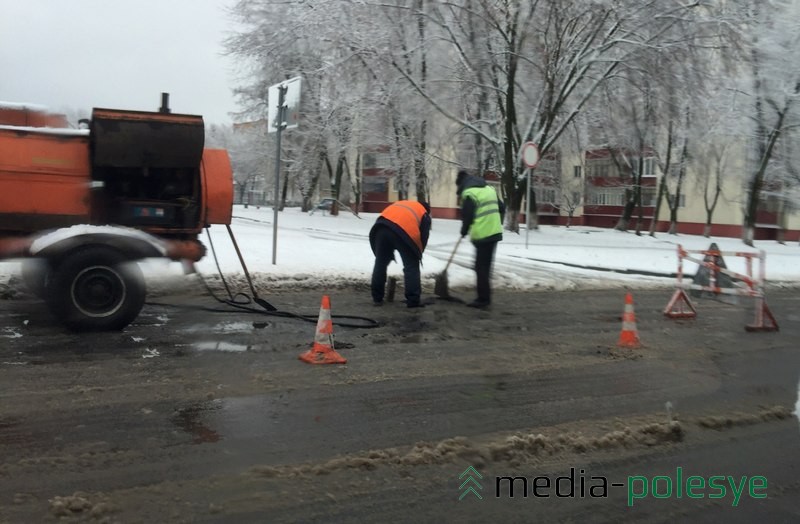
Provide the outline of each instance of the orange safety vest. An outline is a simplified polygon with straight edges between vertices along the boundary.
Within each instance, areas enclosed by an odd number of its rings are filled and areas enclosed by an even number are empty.
[[[396,202],[389,206],[382,212],[380,216],[392,222],[400,227],[411,239],[422,253],[423,249],[421,237],[420,227],[422,219],[426,211],[423,205],[419,202],[406,200]]]

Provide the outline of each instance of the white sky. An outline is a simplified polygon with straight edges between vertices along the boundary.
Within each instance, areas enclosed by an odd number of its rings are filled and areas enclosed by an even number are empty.
[[[234,4],[236,0],[0,0],[0,100],[44,105],[55,111],[82,110],[88,113],[94,106],[136,110],[158,110],[162,92],[169,92],[172,112],[203,115],[206,124],[232,122],[229,113],[237,110],[231,91],[236,82],[231,60],[222,56],[222,41],[233,26],[223,8]]]
[[[520,235],[504,232],[504,239],[498,246],[492,283],[498,288],[529,289],[663,288],[670,289],[675,286],[675,278],[627,274],[620,271],[635,270],[669,275],[677,271],[676,245],[680,243],[687,249],[707,249],[713,241],[724,251],[749,252],[766,251],[766,280],[800,284],[800,267],[797,263],[800,247],[796,242],[781,245],[773,241],[756,241],[756,249],[749,248],[736,238],[706,238],[699,236],[659,234],[656,238],[600,228],[544,226],[539,230],[530,232],[526,249],[524,229]],[[377,214],[364,214],[360,220],[346,211],[336,218],[316,212],[310,216],[292,207],[279,214],[277,264],[272,266],[272,209],[235,206],[233,229],[249,271],[271,287],[291,287],[312,283],[321,287],[355,281],[369,282],[374,260],[367,237]],[[434,219],[429,244],[423,258],[423,287],[425,294],[432,294],[434,277],[442,271],[459,235],[459,221]],[[466,239],[461,243],[448,273],[449,285],[469,289],[458,296],[471,299],[475,278],[473,270],[474,248]],[[243,273],[225,227],[212,226],[212,237],[223,271],[228,274]],[[157,282],[160,277],[181,274],[180,264],[161,260],[153,260],[145,264],[146,274]],[[0,262],[0,283],[7,281],[18,269],[18,262]],[[746,273],[745,258],[725,256],[728,269]],[[210,276],[216,273],[215,262],[210,254],[198,264],[199,271]],[[389,265],[389,274],[402,279],[402,267],[398,262]],[[696,265],[686,262],[684,270],[689,276],[696,271]],[[603,271],[591,268],[615,269],[619,272]],[[665,307],[671,293],[665,290]],[[200,240],[210,246],[204,234]],[[756,260],[753,267],[757,273],[759,265]]]

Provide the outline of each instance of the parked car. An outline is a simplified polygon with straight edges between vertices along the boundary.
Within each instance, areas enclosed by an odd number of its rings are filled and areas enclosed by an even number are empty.
[[[330,212],[336,199],[330,198],[324,198],[317,203],[317,204],[313,206],[309,213],[312,215],[315,211],[320,210],[324,212]]]

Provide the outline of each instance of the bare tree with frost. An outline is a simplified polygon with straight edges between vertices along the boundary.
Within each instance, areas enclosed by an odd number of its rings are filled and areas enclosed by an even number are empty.
[[[740,90],[745,94],[746,111],[751,125],[749,166],[745,182],[746,202],[744,208],[743,243],[752,246],[761,209],[771,193],[783,193],[791,189],[792,179],[778,160],[785,141],[791,137],[800,120],[798,101],[800,94],[800,71],[796,64],[796,58],[800,52],[800,3],[789,0],[775,0],[768,2],[748,2],[743,0],[728,3],[726,7],[731,13],[731,26],[736,43],[740,44],[742,62]]]

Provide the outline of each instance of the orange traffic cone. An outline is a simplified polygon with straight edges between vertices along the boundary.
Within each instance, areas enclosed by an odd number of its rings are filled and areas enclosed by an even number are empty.
[[[640,347],[640,342],[637,330],[632,296],[630,292],[627,292],[625,300],[625,307],[623,317],[622,329],[618,343],[618,347],[636,348]]]
[[[324,294],[322,301],[316,330],[316,334],[313,346],[310,350],[300,355],[298,359],[311,364],[343,364],[348,361],[333,349],[333,327],[330,309],[330,300],[328,296]]]

